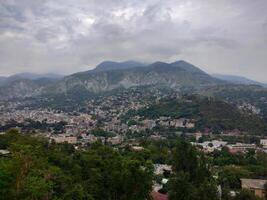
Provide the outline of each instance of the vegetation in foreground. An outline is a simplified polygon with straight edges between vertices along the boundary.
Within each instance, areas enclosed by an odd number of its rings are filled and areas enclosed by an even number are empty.
[[[152,163],[156,163],[156,160],[171,164],[174,171],[169,176],[169,181],[163,188],[161,192],[168,194],[170,200],[215,200],[219,199],[219,195],[217,185],[223,185],[223,199],[240,200],[240,199],[251,200],[258,200],[250,191],[242,191],[234,198],[230,197],[226,191],[235,188],[239,188],[238,182],[240,177],[256,175],[256,171],[254,174],[245,167],[233,169],[227,169],[234,164],[247,166],[246,162],[255,164],[249,166],[252,168],[256,166],[261,167],[263,171],[261,175],[265,175],[264,165],[266,165],[266,156],[262,155],[261,159],[262,165],[259,160],[253,153],[250,157],[232,157],[226,153],[210,155],[205,155],[197,150],[187,142],[181,139],[175,142],[160,142],[156,143],[146,142],[142,145],[146,148],[141,152],[134,152],[127,148],[120,149],[116,149],[97,143],[80,150],[75,150],[72,145],[50,143],[44,139],[31,136],[25,136],[12,129],[6,134],[0,136],[0,149],[8,149],[10,154],[0,157],[0,196],[7,200],[19,199],[36,200],[70,200],[74,199],[81,200],[140,200],[151,199],[150,194],[152,189],[152,185],[156,178],[153,174],[153,168]],[[219,178],[214,178],[215,173],[219,174]],[[219,171],[215,166],[219,167]]]

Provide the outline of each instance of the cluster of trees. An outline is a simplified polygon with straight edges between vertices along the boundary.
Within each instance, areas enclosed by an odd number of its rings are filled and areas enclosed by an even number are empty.
[[[253,154],[252,152],[245,155],[233,155],[225,150],[209,155],[205,155],[199,151],[189,143],[182,139],[175,142],[171,140],[161,141],[144,141],[141,143],[145,150],[136,152],[127,147],[118,150],[96,143],[81,150],[75,150],[72,145],[50,143],[45,139],[19,134],[16,130],[11,130],[7,133],[0,136],[0,149],[8,149],[11,153],[7,155],[0,155],[0,196],[7,200],[21,200],[25,199],[30,200],[101,200],[105,199],[110,200],[151,200],[150,194],[152,187],[153,181],[156,177],[153,176],[153,163],[171,164],[173,169],[172,173],[167,175],[169,181],[160,192],[167,192],[170,200],[215,200],[219,199],[219,194],[218,185],[222,186],[223,200],[258,200],[251,192],[240,190],[240,178],[249,177],[253,178],[259,172],[258,176],[266,176],[267,162],[267,156],[264,154]],[[242,191],[237,196],[233,198],[228,195],[230,189]],[[214,170],[218,168],[218,179],[214,179]]]
[[[221,163],[220,172],[218,178],[215,179],[214,172],[215,163],[218,158],[215,154],[214,159],[199,152],[192,146],[184,140],[179,140],[172,151],[173,157],[172,159],[173,173],[171,177],[166,189],[168,192],[170,200],[218,200],[221,196],[223,200],[260,200],[260,198],[256,196],[250,191],[241,189],[240,178],[259,178],[257,177],[253,177],[253,172],[241,167],[230,165],[226,165],[237,161],[241,155],[235,156],[238,158],[227,159],[231,155],[229,154],[222,153],[221,157],[226,159],[226,163]],[[267,158],[266,154],[262,154],[256,155],[250,152],[238,161],[247,166],[252,165],[262,167],[266,173],[267,166]],[[239,191],[235,197],[230,196],[229,190]],[[266,174],[261,175],[266,177]],[[219,190],[219,185],[221,186]]]
[[[245,154],[236,154],[234,155],[230,153],[227,148],[223,148],[221,152],[215,152],[210,155],[210,159],[213,165],[214,166],[218,166],[216,170],[218,174],[218,182],[222,187],[223,191],[223,195],[226,199],[230,199],[226,196],[228,196],[230,190],[237,191],[241,189],[241,183],[240,179],[243,178],[261,179],[267,176],[267,157],[266,153],[262,152],[249,151]]]
[[[169,99],[156,104],[151,105],[149,108],[145,108],[138,111],[137,114],[144,117],[149,118],[156,119],[162,116],[177,118],[184,117],[189,117],[196,116],[198,113],[198,102],[188,101],[178,101],[174,99]]]
[[[22,135],[13,130],[8,133],[0,136],[0,149],[9,149],[10,155],[0,157],[0,196],[7,200],[21,200],[25,199],[34,200],[38,199],[69,200],[136,200],[149,199],[152,183],[153,168],[151,162],[138,160],[128,156],[122,156],[119,152],[100,144],[96,144],[85,150],[75,150],[71,145],[65,144],[60,145],[46,142],[46,140]]]
[[[196,149],[188,143],[183,140],[179,141],[174,149],[173,156],[174,154],[173,161],[173,166],[174,174],[170,181],[170,186],[169,196],[170,200],[217,200],[219,197],[218,191],[216,183],[211,174],[208,162],[206,162],[206,159],[203,154],[198,153]]]

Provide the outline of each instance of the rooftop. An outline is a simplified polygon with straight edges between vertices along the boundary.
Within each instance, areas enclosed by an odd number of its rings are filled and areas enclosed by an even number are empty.
[[[267,184],[267,180],[255,179],[241,179],[242,187],[246,188],[261,189],[265,189],[265,184]]]
[[[162,194],[158,192],[155,192],[155,191],[151,193],[152,199],[155,200],[168,200],[168,196],[164,194]]]

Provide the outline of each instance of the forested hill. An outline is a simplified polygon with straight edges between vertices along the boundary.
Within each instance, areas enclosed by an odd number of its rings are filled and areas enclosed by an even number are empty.
[[[243,110],[239,110],[236,106],[219,100],[204,98],[191,98],[193,99],[171,100],[164,100],[161,102],[154,104],[147,108],[138,111],[133,114],[135,114],[148,118],[156,119],[162,116],[170,117],[175,118],[186,118],[193,119],[197,120],[197,128],[204,130],[205,128],[209,128],[216,132],[220,132],[225,130],[229,130],[238,129],[246,133],[260,135],[267,135],[267,126],[265,121],[259,116],[250,113]]]

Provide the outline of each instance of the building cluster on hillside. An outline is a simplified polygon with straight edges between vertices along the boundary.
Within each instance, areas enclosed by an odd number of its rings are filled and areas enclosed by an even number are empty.
[[[161,116],[152,118],[141,116],[135,112],[141,109],[146,108],[153,102],[158,102],[166,96],[158,91],[149,91],[145,93],[134,89],[114,95],[110,95],[95,99],[88,100],[85,106],[80,111],[80,107],[75,110],[68,111],[58,110],[50,108],[45,109],[40,107],[32,108],[26,106],[22,107],[22,103],[10,102],[5,105],[0,107],[0,133],[11,127],[16,127],[26,132],[32,131],[43,135],[58,143],[84,144],[91,143],[98,141],[115,145],[119,145],[125,142],[131,141],[135,141],[135,137],[142,135],[153,140],[162,140],[169,137],[164,130],[172,130],[176,136],[183,134],[190,136],[195,136],[197,142],[193,144],[199,147],[206,152],[212,152],[215,150],[220,150],[224,147],[226,147],[233,153],[245,152],[251,149],[267,151],[267,144],[266,139],[261,139],[261,146],[257,146],[253,144],[243,144],[239,143],[233,144],[228,144],[227,142],[213,139],[211,141],[199,142],[200,138],[212,136],[212,130],[206,128],[200,132],[197,127],[197,120],[183,117],[179,118]],[[240,136],[244,133],[237,129],[221,131],[221,136]],[[107,135],[98,135],[93,133],[95,129],[100,129],[108,133]],[[241,105],[248,109],[253,110],[254,106],[247,104]],[[174,94],[173,98],[178,98],[177,94]],[[132,111],[134,114],[128,116]]]
[[[220,140],[214,140],[201,142],[191,142],[192,145],[196,146],[202,151],[206,153],[210,153],[216,151],[214,150],[221,151],[225,146],[229,151],[230,153],[235,154],[241,153],[245,153],[251,150],[265,152],[267,153],[267,139],[261,139],[260,141],[260,145],[253,144],[239,143],[232,144],[228,144],[228,142]],[[196,133],[196,137],[199,138],[199,134],[201,133]]]

